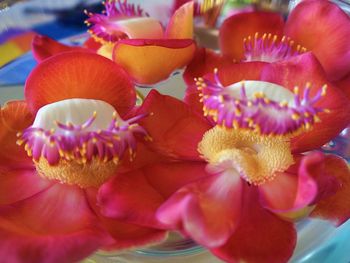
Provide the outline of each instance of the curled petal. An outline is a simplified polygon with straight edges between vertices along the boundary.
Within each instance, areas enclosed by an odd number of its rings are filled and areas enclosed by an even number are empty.
[[[176,228],[181,230],[192,238],[198,243],[207,247],[215,247],[223,245],[231,235],[235,229],[239,221],[241,208],[242,182],[239,176],[228,173],[224,173],[219,175],[210,176],[182,188],[167,200],[158,210],[157,215],[159,220],[170,228]]]
[[[342,9],[332,2],[328,1],[308,0],[310,1],[304,1],[297,5],[288,18],[285,29],[285,34],[293,39],[294,41],[312,51],[321,63],[327,74],[330,80],[337,80],[344,76],[349,72],[350,64],[350,40],[348,36],[350,35],[350,18]]]
[[[100,209],[97,203],[97,189],[90,188],[86,192],[87,196],[90,206],[95,213],[103,227],[108,233],[113,242],[108,244],[102,248],[106,250],[127,249],[146,246],[158,243],[165,240],[166,236],[166,231],[150,227],[146,227],[135,224],[127,223],[120,220],[115,219],[106,217],[101,214]]]
[[[27,103],[23,101],[14,101],[6,103],[1,109],[0,112],[0,143],[1,147],[0,156],[0,171],[4,170],[8,170],[24,168],[32,168],[33,166],[32,160],[28,157],[23,147],[19,147],[16,143],[17,139],[17,133],[20,132],[29,126],[33,121],[33,116],[30,112]]]
[[[192,39],[128,39],[119,41],[115,46],[113,53],[113,60],[124,68],[135,80],[137,82],[141,84],[153,84],[165,79],[175,70],[186,66],[192,59],[196,46]]]
[[[101,246],[109,243],[109,238],[105,236],[103,231],[97,226],[94,215],[87,204],[83,190],[75,187],[57,184],[44,191],[32,197],[16,203],[10,206],[3,206],[0,210],[0,254],[2,259],[6,262],[72,262],[81,260],[91,254]]]
[[[151,113],[150,116],[140,121],[140,125],[144,127],[152,138],[153,139],[149,146],[156,151],[164,155],[172,158],[188,160],[201,160],[197,150],[197,146],[206,130],[210,128],[209,123],[201,116],[192,111],[186,104],[172,97],[159,94],[156,90],[152,90],[146,98],[138,113],[138,114]]]
[[[233,15],[225,20],[220,29],[219,40],[220,48],[223,54],[229,57],[238,61],[242,60],[244,57],[244,39],[250,36],[253,37],[257,33],[263,34],[265,33],[269,33],[278,35],[282,35],[283,31],[284,24],[282,16],[276,13],[266,12],[261,12],[255,11],[253,12],[244,12]]]
[[[108,59],[93,53],[81,52],[66,52],[52,57],[39,64],[31,73],[26,81],[25,90],[25,97],[32,112],[35,113],[38,109],[47,104],[66,99],[77,98],[82,98],[102,100],[112,105],[122,116],[135,105],[136,95],[131,81],[123,69]]]
[[[296,241],[296,232],[292,223],[280,219],[259,205],[257,190],[255,187],[247,186],[244,189],[243,209],[240,222],[234,233],[225,245],[211,250],[215,255],[227,262],[255,262],[268,263],[287,262],[291,256],[295,247]]]
[[[108,217],[123,220],[123,222],[134,223],[152,227],[161,226],[155,217],[155,212],[164,200],[164,198],[150,185],[142,172],[140,170],[124,174],[119,174],[114,177],[103,185],[99,190],[97,199],[103,215]]]
[[[275,63],[266,66],[263,70],[261,80],[278,84],[293,91],[296,86],[299,88],[299,94],[303,94],[307,85],[304,85],[309,82],[311,85],[308,92],[310,97],[314,97],[324,85],[327,85],[325,92],[321,98],[315,103],[315,107],[328,109],[331,113],[319,113],[319,122],[314,124],[314,128],[312,130],[292,138],[292,148],[294,152],[303,152],[318,148],[329,141],[342,131],[350,123],[350,105],[349,101],[340,90],[328,81],[322,67],[315,57],[310,53],[306,53],[287,61]]]
[[[193,20],[194,8],[194,4],[191,0],[191,2],[186,3],[176,10],[169,22],[165,33],[165,37],[168,38],[181,39],[188,38],[192,38],[193,36]]]
[[[39,62],[56,54],[69,51],[76,51],[89,52],[89,50],[81,47],[74,46],[70,46],[62,44],[57,41],[46,36],[40,35],[35,35],[32,41],[32,50],[34,58]]]

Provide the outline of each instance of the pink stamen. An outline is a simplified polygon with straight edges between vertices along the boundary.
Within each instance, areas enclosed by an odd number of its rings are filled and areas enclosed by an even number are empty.
[[[310,129],[315,122],[319,121],[318,113],[328,111],[314,106],[325,94],[326,85],[312,98],[309,93],[310,86],[309,82],[304,89],[303,97],[299,94],[298,89],[295,89],[294,102],[292,106],[282,102],[272,100],[266,97],[265,93],[258,93],[254,94],[254,98],[248,99],[244,82],[242,84],[239,96],[236,97],[231,94],[228,89],[221,84],[216,71],[214,71],[215,77],[215,82],[201,78],[195,79],[199,91],[200,89],[203,105],[204,115],[212,118],[216,124],[224,126],[228,128],[244,128],[254,130],[262,134],[271,135],[290,135],[295,134],[301,131]]]
[[[18,145],[25,144],[25,149],[29,155],[36,161],[43,157],[52,165],[56,164],[62,159],[68,161],[74,160],[79,163],[83,163],[91,161],[93,157],[97,157],[103,161],[117,161],[122,158],[127,150],[129,151],[130,159],[134,158],[137,142],[136,136],[141,135],[146,139],[150,139],[145,129],[135,122],[148,115],[145,114],[136,116],[130,119],[126,120],[121,119],[115,111],[115,113],[111,122],[106,130],[89,131],[87,130],[96,119],[96,113],[84,123],[80,125],[76,125],[71,123],[64,124],[56,122],[57,129],[45,130],[39,127],[30,127],[25,130],[18,141]]]

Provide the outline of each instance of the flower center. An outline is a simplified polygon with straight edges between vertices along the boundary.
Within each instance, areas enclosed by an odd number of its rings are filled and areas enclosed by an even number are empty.
[[[241,128],[253,130],[261,134],[272,135],[294,135],[303,131],[311,129],[313,124],[319,121],[318,113],[323,112],[328,111],[314,106],[325,94],[326,86],[322,87],[314,97],[310,97],[310,90],[311,84],[307,83],[301,96],[298,87],[294,88],[294,93],[287,89],[279,85],[262,81],[244,81],[235,83],[225,88],[218,79],[217,71],[215,71],[215,82],[201,78],[198,79],[196,84],[201,93],[203,105],[204,114],[210,116],[217,124],[230,128]]]
[[[148,137],[147,132],[140,126],[136,123],[143,115],[137,116],[128,120],[123,120],[111,105],[103,101],[86,99],[69,99],[49,104],[43,107],[38,111],[33,125],[28,128],[18,135],[21,138],[17,141],[19,145],[24,144],[28,155],[32,157],[38,171],[39,175],[51,179],[58,180],[63,183],[78,185],[83,188],[93,186],[98,186],[115,173],[120,159],[124,157],[126,151],[128,150],[130,159],[133,159],[136,148],[136,140],[135,135],[139,134],[147,139]]]
[[[208,167],[209,172],[218,173],[230,171],[240,176],[250,184],[259,185],[271,180],[275,177],[277,172],[285,171],[293,162],[293,157],[291,153],[289,141],[285,136],[267,136],[260,135],[251,130],[233,129],[227,129],[216,126],[205,133],[201,141],[198,146],[198,150],[204,159],[209,163]]]
[[[287,59],[300,54],[306,52],[306,48],[299,45],[295,46],[293,41],[286,37],[278,37],[277,35],[267,34],[266,33],[259,37],[259,33],[256,33],[253,38],[250,36],[244,39],[244,51],[245,57],[244,61],[255,61],[274,62]]]

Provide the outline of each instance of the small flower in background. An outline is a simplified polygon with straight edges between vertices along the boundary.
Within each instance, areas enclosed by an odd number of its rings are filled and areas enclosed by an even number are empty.
[[[318,61],[310,54],[305,54],[287,62],[268,64],[257,62],[232,65],[215,75],[197,79],[206,117],[199,115],[198,104],[185,104],[173,98],[161,95],[155,91],[151,91],[138,113],[154,112],[151,117],[141,120],[140,124],[147,129],[153,140],[149,147],[168,159],[142,168],[143,174],[136,179],[124,178],[128,183],[137,182],[138,186],[153,201],[160,194],[167,200],[157,207],[155,202],[148,206],[147,213],[152,220],[146,222],[142,218],[142,212],[129,212],[133,207],[145,207],[145,202],[134,198],[132,204],[121,203],[132,195],[119,186],[115,177],[100,188],[98,197],[104,214],[116,218],[123,218],[128,222],[162,227],[179,231],[207,248],[220,258],[229,262],[239,260],[254,262],[258,260],[285,262],[292,256],[296,240],[296,232],[292,221],[308,216],[319,217],[333,221],[338,226],[350,217],[350,205],[346,197],[350,190],[349,169],[345,161],[338,157],[317,152],[305,153],[316,149],[326,141],[335,136],[349,123],[349,102],[327,79]],[[252,81],[240,82],[244,75]],[[287,72],[292,75],[293,79],[285,78]]]
[[[30,75],[26,83],[25,92],[25,101],[10,102],[1,109],[1,124],[0,138],[2,149],[0,156],[1,181],[0,186],[0,255],[5,262],[73,262],[81,260],[98,249],[126,249],[161,241],[165,238],[165,231],[121,222],[104,217],[99,211],[96,198],[97,188],[111,177],[119,173],[136,171],[138,166],[152,159],[152,155],[138,142],[149,138],[145,129],[137,123],[146,115],[134,115],[132,111],[136,100],[136,95],[131,81],[123,69],[108,59],[95,54],[83,52],[66,52],[52,57],[39,64]]]
[[[193,35],[193,2],[188,3],[179,8],[172,16],[167,26],[164,31],[160,22],[155,19],[148,16],[140,7],[121,0],[111,0],[104,3],[105,7],[105,13],[101,14],[86,13],[89,17],[86,21],[90,27],[89,31],[93,40],[89,39],[84,45],[88,48],[86,51],[95,52],[111,59],[124,68],[133,78],[136,83],[143,85],[153,84],[168,78],[171,73],[177,69],[185,67],[193,57],[196,47],[192,39]],[[33,42],[33,53],[36,59],[40,61],[54,54],[77,48],[80,52],[83,48],[79,47],[70,47],[59,43],[49,38],[42,36],[37,36]]]

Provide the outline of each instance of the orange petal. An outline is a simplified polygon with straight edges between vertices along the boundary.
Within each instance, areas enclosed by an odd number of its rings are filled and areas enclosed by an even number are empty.
[[[25,87],[25,96],[31,111],[35,113],[38,109],[47,104],[66,99],[75,98],[82,98],[102,100],[114,106],[119,113],[123,115],[135,105],[136,95],[131,81],[123,69],[108,59],[93,53],[81,52],[66,52],[57,55],[46,60],[41,63],[32,71],[27,80]]]
[[[266,12],[243,12],[234,15],[226,19],[222,25],[220,29],[219,38],[219,42],[222,53],[227,56],[238,61],[244,58],[243,47],[243,40],[249,36],[254,37],[255,33],[263,34],[266,33],[281,35],[283,31],[284,22],[282,16],[276,13]]]
[[[196,47],[192,39],[129,39],[127,40],[122,40],[117,43],[114,49],[113,60],[124,68],[135,80],[137,82],[141,84],[153,84],[165,79],[175,70],[186,66],[191,60],[194,54]]]
[[[187,38],[192,38],[193,36],[193,18],[194,8],[194,4],[192,1],[183,5],[174,13],[169,22],[165,33],[165,37],[168,38],[180,39]]]
[[[286,23],[285,33],[297,43],[312,51],[321,63],[327,74],[329,80],[337,80],[345,76],[350,70],[350,20],[349,16],[339,7],[335,4],[328,1],[310,0],[312,1],[301,1],[291,13]]]
[[[27,168],[33,166],[32,161],[27,155],[23,147],[18,146],[16,143],[17,138],[16,134],[29,126],[33,121],[33,117],[28,108],[26,102],[22,101],[13,101],[5,104],[0,113],[0,146],[1,144],[0,153],[0,170],[11,170],[15,167],[19,169],[20,168]]]

